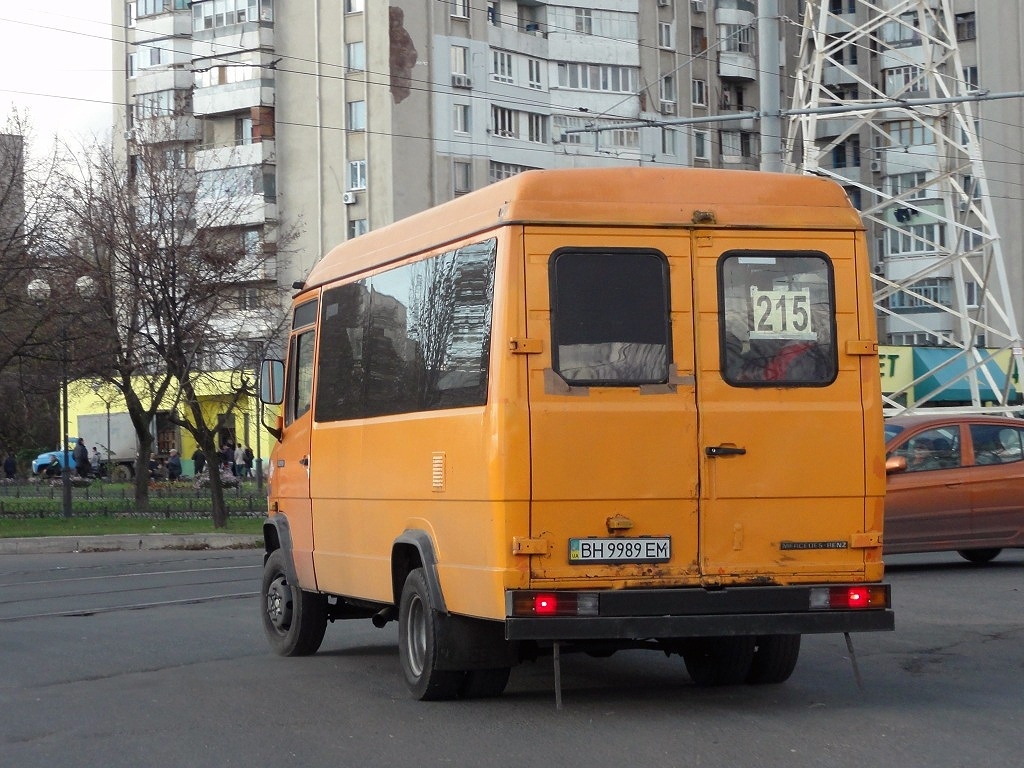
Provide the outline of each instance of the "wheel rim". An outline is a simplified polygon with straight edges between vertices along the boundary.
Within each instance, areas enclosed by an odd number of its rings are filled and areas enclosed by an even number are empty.
[[[417,678],[422,675],[424,669],[426,656],[426,632],[425,609],[423,602],[418,595],[412,595],[407,607],[407,619],[406,648],[409,667],[410,672]]]
[[[273,579],[268,588],[266,597],[267,603],[266,610],[271,625],[279,632],[283,634],[287,632],[291,624],[293,608],[292,594],[283,574],[279,574]]]

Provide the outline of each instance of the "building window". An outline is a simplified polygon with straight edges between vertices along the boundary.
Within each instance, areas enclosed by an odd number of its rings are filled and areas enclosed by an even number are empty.
[[[253,139],[253,121],[251,116],[246,115],[244,116],[239,116],[235,118],[235,141],[236,145],[248,145],[252,143]]]
[[[926,186],[927,182],[927,173],[923,171],[918,171],[892,175],[887,178],[887,184],[892,197],[903,199],[922,199],[929,197],[929,190]]]
[[[515,164],[492,161],[489,167],[489,182],[492,183],[508,178],[525,171],[535,169],[534,167]]]
[[[369,230],[367,219],[363,218],[351,219],[348,224],[348,238],[351,239],[367,232]]]
[[[506,137],[516,137],[516,112],[510,109],[492,105],[491,109],[492,117],[492,132],[495,136]]]
[[[732,52],[749,54],[753,52],[754,31],[749,25],[731,24],[724,24],[720,27],[720,49],[724,52]]]
[[[366,128],[366,102],[361,100],[348,102],[346,106],[347,120],[346,129],[353,131],[364,131]]]
[[[557,65],[559,82],[560,87],[584,90],[634,94],[638,91],[639,69],[621,66],[562,62]]]
[[[691,79],[691,101],[693,105],[703,106],[707,106],[707,82],[702,79]]]
[[[860,141],[859,136],[851,136],[846,140],[835,146],[832,151],[833,168],[860,167]]]
[[[893,257],[903,255],[930,255],[945,247],[945,227],[936,223],[926,224],[908,225],[901,229],[890,229],[888,233],[889,241],[888,256]]]
[[[472,167],[469,161],[453,161],[453,192],[455,196],[466,194],[472,190]]]
[[[904,94],[909,91],[917,91],[924,90],[923,78],[924,70],[920,67],[911,65],[892,68],[884,71],[886,94],[890,96],[896,96]]]
[[[674,49],[674,33],[673,24],[669,22],[659,22],[658,27],[659,43],[659,47],[666,49]]]
[[[951,278],[929,278],[914,283],[905,290],[892,294],[889,298],[889,309],[935,309],[936,304],[947,307],[952,306],[952,297],[953,287]]]
[[[213,29],[248,22],[273,22],[273,0],[205,0],[205,2],[192,2],[192,27],[194,32]],[[143,5],[148,4],[167,4],[167,0],[140,0],[138,15],[143,16]],[[189,4],[183,0],[174,0],[175,9],[185,9]]]
[[[513,71],[513,58],[511,53],[505,51],[495,50],[492,53],[492,67],[491,78],[497,82],[512,84],[514,82]]]
[[[364,0],[345,0],[345,13],[351,13],[362,12],[364,9]]]
[[[575,8],[575,33],[590,35],[592,34],[593,26],[592,11],[587,8]]]
[[[366,62],[365,55],[365,43],[362,41],[351,42],[346,44],[346,65],[349,71],[364,71]]]
[[[543,89],[543,82],[542,75],[543,69],[541,60],[536,59],[528,59],[528,84],[530,88],[539,89]]]
[[[450,56],[451,74],[468,75],[468,48],[464,46],[458,46],[452,45],[450,51]]]
[[[469,18],[470,6],[470,0],[451,0],[452,9],[451,14],[452,16],[462,18]]]
[[[693,133],[693,151],[694,159],[706,161],[710,159],[710,137],[708,131],[696,130]]]
[[[348,190],[361,190],[366,188],[367,180],[367,164],[365,160],[355,160],[348,163],[349,172],[348,175]]]
[[[723,158],[730,158],[734,159],[739,158],[747,159],[752,156],[751,141],[751,133],[744,131],[721,131],[721,151]]]
[[[976,24],[974,11],[966,13],[956,14],[955,19],[955,25],[956,39],[959,41],[976,39]]]
[[[691,27],[690,33],[691,39],[691,47],[692,53],[697,54],[706,52],[708,47],[705,29],[701,27]]]
[[[963,75],[964,89],[969,92],[975,92],[979,90],[978,66],[968,66],[963,68]]]
[[[537,143],[547,143],[546,116],[534,113],[527,113],[528,134],[527,139],[532,142]]]
[[[676,86],[674,76],[670,75],[665,75],[659,82],[659,93],[661,101],[675,103],[677,99]]]
[[[668,127],[661,127],[661,150],[662,154],[675,156],[677,152],[677,133],[675,129]]]
[[[453,131],[457,133],[469,133],[471,128],[470,121],[471,112],[469,104],[455,104],[453,107]]]
[[[892,146],[916,146],[934,143],[934,135],[931,128],[915,120],[899,120],[890,122],[885,126]]]

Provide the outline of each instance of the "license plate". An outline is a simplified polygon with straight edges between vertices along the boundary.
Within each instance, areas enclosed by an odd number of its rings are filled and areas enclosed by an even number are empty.
[[[618,563],[647,563],[668,562],[671,557],[671,537],[644,537],[630,538],[569,538],[569,564]]]

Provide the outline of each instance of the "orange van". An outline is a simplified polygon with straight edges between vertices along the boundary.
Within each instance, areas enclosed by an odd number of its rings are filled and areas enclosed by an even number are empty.
[[[429,699],[499,695],[518,661],[575,648],[600,654],[641,646],[680,655],[697,684],[779,683],[791,676],[803,633],[890,630],[894,623],[881,555],[885,469],[876,335],[863,226],[840,186],[828,180],[793,175],[690,169],[610,168],[526,172],[337,246],[318,263],[295,295],[286,361],[265,360],[260,383],[263,402],[282,405],[271,464],[262,619],[270,644],[281,655],[315,653],[331,620],[370,617],[378,627],[397,618],[402,672],[414,697]],[[820,442],[828,424],[827,462]]]

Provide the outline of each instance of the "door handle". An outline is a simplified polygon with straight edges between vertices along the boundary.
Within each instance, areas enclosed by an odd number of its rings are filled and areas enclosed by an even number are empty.
[[[705,452],[708,457],[717,457],[733,455],[745,455],[746,449],[742,447],[725,445],[720,445],[718,446],[709,446],[705,448]]]

